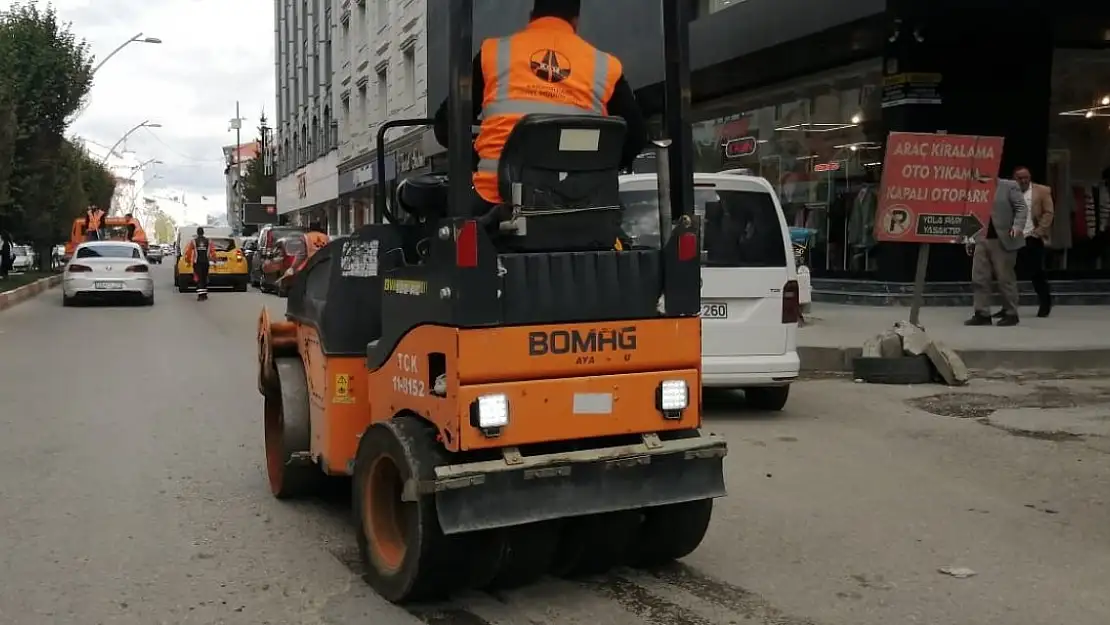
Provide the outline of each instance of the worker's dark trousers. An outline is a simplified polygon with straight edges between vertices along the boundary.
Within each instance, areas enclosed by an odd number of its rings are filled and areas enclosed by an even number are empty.
[[[194,275],[196,280],[198,296],[206,296],[208,292],[208,282],[210,266],[207,262],[203,263],[199,263],[194,266]]]

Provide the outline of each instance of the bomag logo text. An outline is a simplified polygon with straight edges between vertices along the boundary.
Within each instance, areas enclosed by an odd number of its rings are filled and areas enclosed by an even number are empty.
[[[631,359],[631,353],[637,349],[636,327],[595,329],[587,331],[569,330],[559,330],[548,332],[529,332],[529,355],[535,357],[551,355],[578,355],[577,364],[590,364],[594,362],[594,356],[604,352],[626,352],[624,357],[626,361]]]

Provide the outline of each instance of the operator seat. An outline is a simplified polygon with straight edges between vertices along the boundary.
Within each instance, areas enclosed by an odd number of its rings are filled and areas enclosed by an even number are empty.
[[[517,123],[505,144],[499,164],[499,192],[510,208],[509,217],[516,220],[515,230],[507,230],[498,247],[515,252],[539,252],[611,250],[621,233],[622,209],[619,190],[620,164],[627,127],[622,119],[615,117],[553,115],[527,115]]]
[[[499,164],[500,193],[505,203],[494,208],[485,220],[508,222],[509,228],[494,238],[499,250],[505,252],[608,251],[621,234],[622,209],[619,193],[619,176],[626,126],[622,119],[613,117],[553,115],[527,115],[517,123],[505,144]],[[409,214],[429,224],[446,216],[450,181],[445,173],[431,173],[407,179],[398,188],[398,203]]]

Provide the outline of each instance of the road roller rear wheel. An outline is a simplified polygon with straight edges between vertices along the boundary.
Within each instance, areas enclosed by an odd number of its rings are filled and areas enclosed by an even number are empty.
[[[624,563],[626,555],[640,523],[640,515],[635,511],[623,511],[570,519],[566,522],[552,569],[552,575],[567,577],[601,574],[613,567]]]
[[[267,472],[272,495],[280,499],[300,497],[313,493],[324,479],[324,475],[318,467],[300,455],[310,450],[310,422],[306,373],[300,357],[283,357],[274,360],[277,374],[264,397],[264,417]]]
[[[403,486],[410,478],[421,481],[434,479],[436,465],[448,464],[445,454],[436,442],[434,431],[417,417],[401,416],[392,420],[372,425],[362,437],[355,464],[352,497],[356,523],[356,536],[368,583],[383,597],[394,603],[442,598],[450,591],[459,572],[456,568],[459,541],[444,536],[438,522],[434,495],[417,495],[417,502],[402,501]]]
[[[693,552],[701,543],[707,531],[712,514],[713,499],[706,499],[697,501],[650,508],[642,511],[644,517],[629,552],[627,563],[632,566],[645,567],[661,565],[686,556]]]
[[[559,543],[561,524],[555,521],[548,521],[494,530],[499,536],[499,545],[500,551],[494,575],[480,589],[489,591],[514,589],[534,583],[549,572],[554,562]]]

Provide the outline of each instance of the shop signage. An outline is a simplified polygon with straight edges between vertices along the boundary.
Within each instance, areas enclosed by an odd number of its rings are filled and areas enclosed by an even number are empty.
[[[942,104],[941,88],[942,75],[938,73],[914,73],[905,72],[883,76],[882,108],[888,108],[907,105],[935,105]]]
[[[307,198],[307,175],[306,171],[299,171],[296,175],[298,198],[303,200]]]
[[[815,164],[814,168],[814,172],[820,173],[829,172],[834,172],[840,170],[841,164],[838,160],[833,162]]]
[[[398,172],[402,174],[423,168],[426,164],[426,160],[421,146],[416,146],[396,152],[396,156]]]
[[[880,241],[915,243],[958,243],[975,234],[987,223],[993,203],[1003,148],[1003,137],[893,132],[889,135],[882,177],[882,193],[877,207],[875,236]]]
[[[372,160],[356,168],[340,172],[338,181],[339,195],[346,195],[358,189],[375,184],[376,180],[376,160]],[[395,179],[397,170],[397,161],[394,154],[388,154],[385,159],[385,172],[387,181]]]
[[[725,157],[729,159],[735,159],[750,156],[755,154],[758,148],[758,142],[755,137],[748,136],[726,141],[724,147]]]

